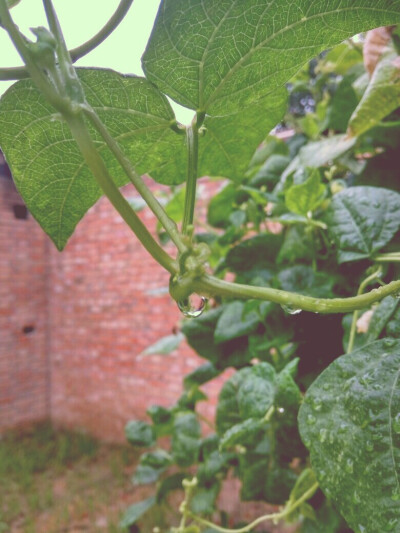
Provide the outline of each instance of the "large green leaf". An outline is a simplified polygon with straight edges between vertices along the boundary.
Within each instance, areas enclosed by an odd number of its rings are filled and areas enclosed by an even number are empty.
[[[162,0],[155,25],[143,59],[143,67],[147,77],[159,86],[162,91],[184,106],[216,115],[235,113],[281,86],[291,78],[307,60],[315,56],[321,51],[344,40],[352,35],[371,28],[395,23],[400,20],[400,3],[396,0],[332,0],[328,2],[303,0]]]
[[[400,106],[400,65],[397,53],[389,53],[384,56],[378,64],[375,70],[365,93],[359,104],[352,115],[348,127],[348,134],[352,136],[358,136],[376,125],[390,113]]]
[[[326,213],[326,219],[330,236],[336,244],[339,263],[371,257],[390,241],[400,228],[400,195],[394,191],[376,187],[359,186],[346,189],[335,195]]]
[[[67,124],[57,119],[53,109],[27,79],[17,83],[8,90],[0,101],[0,145],[11,168],[15,182],[30,211],[53,240],[58,248],[62,249],[80,219],[101,195],[101,191],[84,162],[82,156],[69,131]],[[88,102],[92,105],[115,139],[133,162],[139,173],[149,172],[162,183],[176,183],[183,180],[181,163],[177,165],[176,152],[183,154],[184,136],[177,135],[170,127],[175,121],[174,115],[166,98],[145,79],[131,76],[124,76],[108,70],[80,69],[79,75],[86,93]],[[98,134],[91,130],[98,148],[111,174],[119,186],[127,182],[126,177]]]
[[[321,183],[319,171],[314,169],[306,181],[300,184],[291,186],[287,191],[285,197],[285,202],[288,209],[295,214],[306,216],[309,212],[313,212],[323,201],[326,193],[326,186]]]
[[[400,532],[400,346],[400,342],[393,339],[384,339],[369,344],[334,361],[316,380],[308,390],[299,414],[300,433],[304,442],[311,452],[311,463],[322,489],[332,500],[352,528],[358,533]]]
[[[119,525],[122,528],[127,528],[131,526],[136,523],[139,518],[143,516],[149,509],[155,505],[156,501],[155,495],[147,499],[134,504],[129,507],[126,511]]]
[[[29,80],[16,83],[0,100],[0,145],[12,170],[15,182],[30,211],[53,240],[59,249],[63,248],[76,225],[90,207],[98,200],[102,193],[89,171],[65,123],[59,120],[51,108]],[[132,163],[138,173],[149,173],[158,183],[177,184],[185,181],[187,162],[185,136],[176,134],[171,127],[176,121],[167,99],[150,83],[143,78],[122,75],[109,70],[79,69],[79,74],[87,99]],[[286,104],[286,92],[283,88],[274,98],[264,101],[240,114],[219,119],[206,117],[206,135],[200,139],[199,156],[199,175],[220,175],[235,179],[241,178],[256,147],[268,132],[282,117]],[[113,156],[97,133],[91,129],[96,145],[117,185],[124,185],[128,180]]]

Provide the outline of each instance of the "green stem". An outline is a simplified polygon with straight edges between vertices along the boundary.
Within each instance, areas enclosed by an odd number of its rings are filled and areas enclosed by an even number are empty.
[[[133,3],[133,0],[121,0],[115,12],[99,32],[97,33],[90,39],[81,45],[71,50],[70,54],[74,62],[89,53],[104,41],[117,27],[122,21]]]
[[[37,66],[24,38],[17,27],[14,23],[11,17],[8,9],[5,0],[0,0],[0,18],[4,27],[8,33],[12,42],[25,63],[33,81],[46,98],[50,104],[54,106],[59,112],[70,111],[70,102],[57,93],[44,72]]]
[[[94,177],[99,185],[114,207],[119,213],[124,220],[133,231],[143,245],[156,261],[172,274],[178,273],[178,265],[157,243],[137,215],[132,209],[113,181],[101,157],[98,153],[91,138],[84,119],[82,115],[71,115],[64,117],[70,129],[73,136],[79,147],[84,158]]]
[[[101,30],[90,39],[81,45],[73,49],[69,52],[73,62],[88,54],[105,40],[116,28],[124,18],[134,0],[122,0],[114,13]],[[0,81],[6,81],[17,80],[29,77],[29,73],[26,67],[12,67],[0,69]]]
[[[86,104],[83,110],[102,137],[130,180],[162,225],[180,252],[186,251],[186,247],[182,240],[177,227],[174,221],[170,219],[164,209],[145,184],[140,175],[135,172],[129,160],[125,155],[115,140],[110,134],[94,110],[90,106]]]
[[[186,235],[189,233],[189,228],[193,223],[194,211],[196,195],[196,190],[198,167],[198,132],[197,117],[195,117],[190,125],[186,129],[186,133],[188,157],[187,177],[186,184],[185,200],[184,213],[182,225],[182,233]]]
[[[309,489],[297,500],[293,504],[286,507],[280,512],[261,516],[248,525],[238,529],[232,529],[219,526],[209,521],[190,513],[190,518],[195,521],[204,526],[212,529],[220,533],[249,533],[258,525],[263,522],[268,520],[277,521],[284,518],[298,508],[303,503],[311,497],[319,487],[319,483],[316,483]]]
[[[377,255],[372,259],[376,262],[400,262],[400,252],[392,252],[394,253],[389,253]]]
[[[315,298],[272,288],[258,287],[241,284],[231,283],[205,274],[204,276],[194,279],[190,286],[184,289],[207,296],[221,296],[242,299],[247,299],[251,298],[255,299],[271,301],[295,309],[300,309],[317,313],[346,313],[367,307],[389,295],[394,295],[400,291],[400,280],[394,281],[382,287],[376,288],[368,293],[347,298],[339,298],[327,299]],[[178,294],[178,300],[185,296],[182,294]]]
[[[353,350],[356,332],[357,321],[359,314],[359,310],[355,310],[353,314],[352,321],[349,338],[348,345],[346,353],[349,353]],[[375,279],[380,277],[381,273],[381,268],[380,268],[361,282],[358,290],[357,295],[361,295],[364,291],[368,284],[375,280]]]

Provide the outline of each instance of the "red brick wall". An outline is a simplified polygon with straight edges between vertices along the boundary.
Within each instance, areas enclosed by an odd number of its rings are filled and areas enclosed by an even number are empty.
[[[20,422],[49,415],[56,424],[83,428],[100,437],[109,440],[124,440],[123,428],[129,418],[144,418],[147,406],[157,403],[167,406],[173,404],[181,393],[182,376],[203,362],[184,344],[170,356],[137,357],[148,346],[177,328],[182,317],[176,306],[167,293],[168,275],[147,253],[104,198],[89,211],[62,253],[58,252],[31,217],[28,221],[15,220],[9,208],[11,182],[0,177],[2,186],[0,196],[1,238],[1,311],[0,336],[3,346],[0,357],[0,430]],[[146,209],[139,214],[149,228],[155,229],[154,216]],[[35,323],[35,332],[24,336],[20,330],[26,323]],[[213,383],[206,388],[214,398],[220,385]],[[123,193],[131,197],[137,195],[132,187],[126,186]],[[3,232],[3,217],[7,220],[7,230]],[[46,368],[46,356],[50,362]]]
[[[47,267],[45,259],[48,240],[31,216],[26,219],[15,219],[13,206],[23,204],[11,180],[0,174],[0,367],[0,431],[5,429],[45,418],[49,415],[50,398],[49,393],[47,319],[48,314],[47,299]]]

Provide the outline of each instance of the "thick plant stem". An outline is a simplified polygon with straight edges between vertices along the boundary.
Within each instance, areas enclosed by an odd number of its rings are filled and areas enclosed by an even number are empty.
[[[196,190],[198,167],[198,142],[199,136],[198,132],[197,117],[195,117],[190,125],[187,127],[186,132],[187,145],[188,161],[186,186],[184,212],[182,227],[182,234],[188,234],[189,228],[193,223],[196,194]]]
[[[126,200],[122,195],[110,176],[106,167],[101,157],[98,153],[94,145],[82,115],[72,115],[65,117],[67,123],[75,140],[79,147],[84,158],[94,177],[101,188],[112,204],[124,220],[133,231],[143,245],[156,261],[172,274],[178,273],[178,265],[157,243]]]
[[[100,134],[128,177],[139,193],[156,216],[180,252],[186,251],[186,247],[182,241],[179,231],[174,221],[170,219],[164,209],[144,183],[140,175],[136,173],[131,164],[115,140],[109,133],[107,129],[93,109],[89,106],[85,105],[84,111],[92,123]]]
[[[241,299],[255,299],[271,301],[295,310],[296,309],[304,310],[322,314],[327,313],[346,313],[367,307],[389,295],[394,295],[400,291],[400,280],[394,281],[384,286],[374,289],[368,293],[346,298],[339,298],[327,299],[315,298],[272,288],[258,287],[227,282],[208,275],[205,275],[196,279],[191,283],[190,288],[193,292],[207,296],[222,296]],[[184,295],[179,295],[180,299]]]
[[[284,518],[295,510],[303,503],[313,496],[320,484],[315,483],[297,500],[293,504],[286,507],[280,512],[262,516],[258,518],[248,525],[238,529],[232,529],[219,526],[197,516],[192,513],[189,514],[190,518],[196,522],[217,532],[224,533],[250,533],[259,524],[267,520],[278,521]]]

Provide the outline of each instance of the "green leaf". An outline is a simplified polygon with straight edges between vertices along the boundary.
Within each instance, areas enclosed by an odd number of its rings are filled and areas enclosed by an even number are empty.
[[[318,168],[324,166],[330,162],[333,161],[342,156],[347,152],[355,145],[356,139],[350,139],[343,135],[334,135],[320,141],[309,143],[300,149],[299,154],[300,163],[305,167],[311,167]]]
[[[190,388],[194,386],[199,386],[213,379],[218,376],[221,372],[211,363],[209,362],[202,365],[184,377],[184,384],[185,388]]]
[[[126,511],[119,525],[122,528],[127,528],[131,526],[137,522],[147,511],[153,507],[156,502],[155,496],[151,496],[150,498],[134,504],[129,507]]]
[[[312,212],[323,202],[326,192],[326,186],[321,183],[319,171],[314,169],[306,181],[298,185],[294,185],[288,189],[285,195],[285,202],[288,209],[294,213],[305,216],[310,212]]]
[[[339,132],[345,132],[347,128],[349,120],[358,103],[358,99],[354,89],[352,86],[352,79],[349,77],[345,77],[339,84],[332,98],[326,119],[326,125],[324,124],[325,128],[329,128]]]
[[[159,354],[163,355],[168,354],[177,349],[184,338],[184,335],[180,333],[166,336],[158,340],[158,341],[147,348],[142,352],[141,352],[140,356]]]
[[[229,226],[229,217],[234,209],[234,204],[236,200],[237,192],[237,188],[233,183],[228,183],[224,188],[211,198],[208,206],[207,219],[209,224],[215,227],[223,228]]]
[[[201,442],[200,439],[201,432],[199,423],[195,414],[191,412],[185,412],[183,413],[178,413],[175,417],[173,429],[171,446],[173,458],[178,465],[182,467],[186,467],[189,466],[197,461]]]
[[[399,107],[400,91],[400,65],[398,57],[396,53],[385,54],[379,62],[373,74],[369,84],[360,102],[351,117],[348,127],[348,134],[352,136],[359,136],[371,128],[375,126],[384,118]]]
[[[204,122],[205,130],[205,135],[199,138],[199,176],[217,176],[227,177],[236,181],[242,181],[247,168],[255,149],[265,137],[266,133],[282,120],[287,106],[287,92],[285,88],[281,88],[273,94],[232,115],[215,117],[207,116]]]
[[[349,524],[356,532],[371,533],[399,530],[400,522],[399,508],[400,494],[400,342],[393,339],[384,339],[369,344],[334,361],[316,380],[308,390],[299,414],[300,435],[311,453],[311,463],[323,491],[330,498]]]
[[[397,308],[393,315],[389,321],[386,326],[386,334],[391,337],[393,337],[397,339],[400,339],[400,307],[397,307]]]
[[[330,237],[336,244],[339,263],[357,260],[371,257],[390,241],[400,228],[400,195],[394,191],[376,187],[359,186],[343,190],[334,196],[326,214],[326,220]]]
[[[141,485],[154,483],[165,469],[171,464],[172,460],[171,456],[164,450],[160,449],[153,452],[148,452],[142,455],[138,466],[132,479],[133,485]]]
[[[248,443],[253,441],[255,437],[259,436],[266,424],[262,420],[249,418],[244,421],[234,425],[225,432],[220,441],[220,450],[231,448],[237,445],[246,446]]]
[[[277,276],[282,289],[291,292],[295,292],[315,297],[326,298],[332,297],[332,290],[336,279],[331,275],[325,272],[314,272],[312,267],[301,265],[296,266],[282,269]]]
[[[225,262],[226,266],[234,272],[241,273],[257,267],[272,267],[282,242],[282,235],[262,234],[243,241],[228,252]]]
[[[61,251],[76,225],[90,207],[98,200],[102,193],[87,167],[66,123],[62,121],[29,80],[23,80],[12,86],[0,99],[0,145],[10,166],[16,184],[28,208]],[[109,70],[78,69],[78,73],[88,100],[117,142],[134,165],[138,173],[150,173],[155,179],[168,184],[179,183],[184,180],[184,161],[176,166],[176,152],[184,156],[184,136],[177,135],[170,127],[175,121],[174,114],[166,98],[151,84],[145,79],[132,76],[124,76]],[[117,185],[121,186],[129,181],[97,133],[91,128],[96,145]]]
[[[225,305],[222,313],[218,320],[214,334],[214,339],[217,344],[229,340],[248,334],[254,330],[260,322],[260,318],[257,312],[251,311],[244,316],[245,303],[239,301],[235,301]]]
[[[273,367],[268,363],[264,362],[251,367],[244,368],[235,373],[222,387],[218,402],[216,421],[217,432],[221,435],[234,425],[248,418],[263,418],[269,409],[273,405],[275,394],[275,383],[276,373]]]
[[[252,179],[249,184],[254,187],[269,186],[275,185],[279,180],[280,177],[284,170],[290,162],[290,158],[287,155],[273,154],[266,161]]]
[[[142,421],[133,420],[133,421],[128,422],[125,428],[125,434],[128,442],[134,446],[138,446],[149,447],[153,445],[155,440],[155,433],[153,427],[147,423]]]
[[[138,486],[155,483],[164,469],[158,469],[147,465],[143,465],[139,464],[132,478],[132,482],[134,486]]]
[[[206,487],[198,487],[195,492],[190,502],[190,507],[192,512],[198,515],[211,515],[215,510],[216,500],[220,490],[220,483],[214,483],[210,486]]]
[[[185,478],[186,478],[186,474],[181,472],[176,473],[171,475],[162,480],[156,494],[157,503],[162,503],[163,501],[170,492],[176,490],[183,490],[182,483]]]
[[[371,28],[395,23],[400,20],[400,6],[388,0],[381,0],[376,5],[367,0],[336,0],[312,3],[302,0],[282,4],[280,0],[274,0],[267,3],[259,0],[164,0],[161,4],[153,30],[143,58],[143,67],[147,78],[157,84],[163,92],[184,106],[213,115],[224,115],[237,112],[280,87],[292,77],[302,65],[321,51],[341,42],[352,35]]]
[[[388,296],[382,300],[374,310],[368,329],[366,337],[366,342],[368,343],[377,340],[380,335],[386,326],[388,322],[394,314],[399,304],[399,300],[392,296]]]

